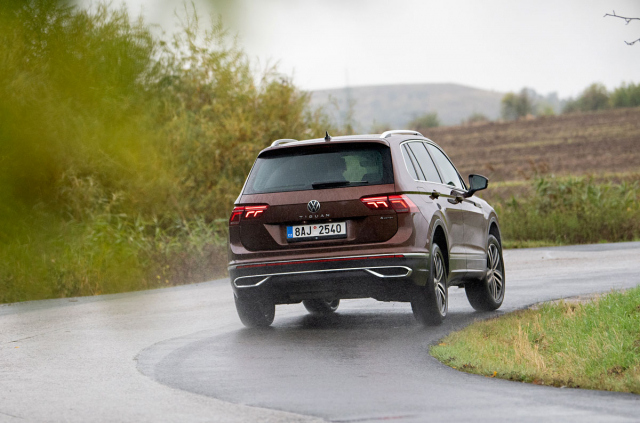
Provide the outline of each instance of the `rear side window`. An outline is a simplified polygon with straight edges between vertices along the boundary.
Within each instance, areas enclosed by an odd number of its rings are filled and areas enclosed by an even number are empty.
[[[417,174],[414,164],[406,145],[401,148],[406,167],[409,173],[413,178],[414,180],[418,180],[420,179]]]
[[[350,144],[335,143],[330,145],[290,148],[265,152],[258,157],[245,187],[244,194],[252,194],[334,188],[355,186],[389,184],[393,183],[393,177],[390,152],[388,147],[380,144],[368,144],[364,143]]]
[[[424,143],[420,142],[412,142],[406,144],[411,149],[415,156],[417,160],[419,166],[427,181],[441,183],[442,181],[439,175],[434,163],[426,149]]]
[[[427,147],[430,153],[434,160],[437,164],[442,174],[443,183],[461,189],[465,189],[464,185],[458,173],[453,165],[442,151],[436,147],[430,144],[427,144]]]

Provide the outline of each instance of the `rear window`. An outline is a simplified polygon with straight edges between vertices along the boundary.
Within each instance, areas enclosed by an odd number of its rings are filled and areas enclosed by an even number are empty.
[[[331,145],[295,148],[291,148],[266,152],[259,156],[250,175],[243,194],[252,194],[320,189],[337,188],[355,186],[389,184],[393,183],[393,176],[390,152],[389,147],[379,144],[368,144],[364,143],[352,144],[336,144]]]

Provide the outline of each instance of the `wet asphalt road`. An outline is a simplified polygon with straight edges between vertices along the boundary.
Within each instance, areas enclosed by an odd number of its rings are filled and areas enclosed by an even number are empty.
[[[632,287],[640,284],[640,242],[506,251],[507,291],[503,308],[495,313],[476,313],[468,304],[463,290],[451,288],[449,315],[442,327],[424,329],[414,322],[409,305],[368,300],[345,301],[332,319],[321,319],[308,315],[301,305],[278,306],[273,327],[266,330],[243,329],[236,316],[227,280],[183,287],[114,296],[35,302],[0,307],[0,421],[270,421],[313,421],[317,418],[340,422],[362,422],[388,420],[403,422],[448,421],[640,421],[640,397],[635,395],[529,385],[460,373],[441,364],[428,355],[428,347],[450,332],[480,318],[486,318],[547,300]]]

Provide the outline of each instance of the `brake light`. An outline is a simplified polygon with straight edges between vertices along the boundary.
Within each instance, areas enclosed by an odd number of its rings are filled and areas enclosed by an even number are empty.
[[[234,207],[234,208],[230,217],[229,221],[229,225],[235,225],[239,224],[243,213],[244,213],[245,208],[241,206],[239,207]]]
[[[268,209],[268,205],[258,205],[256,206],[240,206],[234,207],[229,220],[229,226],[237,225],[244,219],[253,219],[258,218]]]
[[[388,196],[380,196],[378,197],[371,197],[361,198],[361,200],[365,205],[371,209],[389,209],[390,207],[388,201]]]
[[[369,208],[374,210],[391,209],[395,210],[397,213],[416,212],[418,210],[414,203],[405,195],[394,195],[390,196],[385,196],[367,197],[361,198],[361,202]]]
[[[262,205],[258,206],[249,206],[245,207],[245,213],[244,218],[246,219],[257,218],[261,216],[268,207],[267,205]]]

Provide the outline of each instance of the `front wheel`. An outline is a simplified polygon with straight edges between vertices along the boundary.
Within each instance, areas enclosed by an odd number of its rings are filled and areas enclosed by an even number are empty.
[[[413,314],[417,321],[426,326],[432,326],[441,324],[447,314],[448,308],[448,298],[447,271],[443,254],[440,248],[437,244],[433,244],[431,255],[431,265],[428,279],[426,285],[420,289],[419,293],[411,302]]]
[[[468,299],[471,305],[475,310],[482,311],[492,311],[498,309],[502,304],[504,298],[505,288],[505,272],[501,244],[495,236],[489,235],[487,254],[487,270],[486,277],[482,280],[474,283],[470,282],[465,284],[465,291]]]
[[[240,298],[234,295],[235,303],[238,315],[242,323],[247,327],[267,327],[273,322],[275,315],[275,306],[274,302],[266,298],[260,298],[252,299]]]
[[[328,315],[334,313],[338,308],[340,301],[339,299],[332,300],[316,299],[309,300],[303,300],[303,305],[311,314]]]

